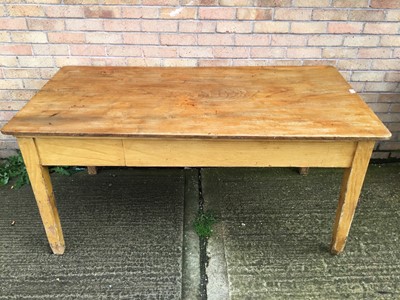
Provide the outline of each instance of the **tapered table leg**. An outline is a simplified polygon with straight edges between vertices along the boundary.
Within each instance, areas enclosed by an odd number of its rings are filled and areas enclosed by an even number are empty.
[[[87,169],[89,175],[96,175],[97,173],[97,167],[93,166],[88,166]]]
[[[31,184],[36,200],[48,240],[51,248],[54,254],[63,254],[65,250],[65,245],[57,209],[50,179],[48,168],[41,165],[39,156],[33,138],[18,138],[18,142],[26,167]]]
[[[331,253],[338,254],[343,251],[353,218],[358,201],[365,176],[374,145],[374,141],[367,141],[363,142],[358,142],[351,167],[345,170],[344,177],[343,177],[339,201],[336,213],[336,216],[333,229],[333,233],[331,245]]]
[[[304,176],[308,175],[309,171],[309,168],[307,167],[303,167],[299,168],[299,173],[300,175],[304,175]]]

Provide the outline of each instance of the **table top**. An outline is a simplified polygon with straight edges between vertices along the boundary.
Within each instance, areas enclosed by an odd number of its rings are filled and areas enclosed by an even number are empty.
[[[82,136],[91,137],[220,138],[279,139],[369,139],[374,140],[390,138],[391,134],[362,99],[352,91],[350,86],[335,68],[327,66],[283,67],[212,67],[190,68],[128,67],[95,67],[71,66],[62,68],[26,105],[2,130],[3,133],[18,136]]]

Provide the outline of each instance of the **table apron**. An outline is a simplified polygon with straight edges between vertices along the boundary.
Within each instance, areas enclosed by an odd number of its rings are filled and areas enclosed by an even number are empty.
[[[357,145],[357,141],[343,141],[331,140],[327,141],[293,140],[276,140],[272,141],[250,140],[226,140],[212,139],[208,140],[192,139],[125,139],[91,138],[35,137],[34,139],[40,159],[42,165],[97,166],[175,167],[314,167],[350,167]],[[23,136],[18,139],[28,139]]]

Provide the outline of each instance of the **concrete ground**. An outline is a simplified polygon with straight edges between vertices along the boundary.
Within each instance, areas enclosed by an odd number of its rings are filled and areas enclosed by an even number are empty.
[[[213,210],[218,219],[213,236],[209,239],[207,251],[209,257],[207,295],[211,299],[400,299],[400,164],[370,167],[361,199],[345,251],[341,256],[329,255],[328,248],[342,172],[338,170],[314,169],[305,177],[298,175],[295,169],[203,169],[201,176],[206,209]],[[64,256],[51,255],[30,186],[26,186],[18,190],[11,190],[7,187],[0,188],[0,299],[199,299],[199,242],[191,226],[198,209],[197,170],[124,168],[126,169],[104,169],[94,177],[82,172],[69,177],[51,175],[67,246]]]

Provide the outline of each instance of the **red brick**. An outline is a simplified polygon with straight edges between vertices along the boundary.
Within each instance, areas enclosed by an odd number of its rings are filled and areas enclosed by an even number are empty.
[[[23,101],[27,101],[33,97],[35,93],[35,91],[23,90],[0,90],[0,99],[6,100]]]
[[[75,57],[69,56],[67,57],[56,57],[55,60],[55,65],[58,67],[68,66],[85,65],[91,65],[91,59],[88,57]]]
[[[142,31],[147,32],[145,31],[152,32],[176,32],[178,28],[178,22],[174,20],[142,20]]]
[[[246,34],[242,35],[236,35],[235,40],[235,45],[246,46],[268,46],[270,43],[270,37],[269,35],[261,34],[260,35],[254,34],[244,35]]]
[[[198,6],[216,6],[220,3],[218,3],[218,0],[181,0],[180,3],[182,5],[187,6],[185,5]],[[222,5],[222,1],[220,4],[221,5]]]
[[[13,42],[22,43],[46,43],[48,42],[46,33],[42,32],[33,31],[21,32],[17,32],[13,31],[9,33]]]
[[[379,47],[381,48],[361,48],[359,49],[357,57],[360,58],[390,58],[391,56],[391,49],[385,48]]]
[[[356,21],[381,21],[385,19],[385,15],[384,11],[370,10],[351,10],[349,14],[349,20]]]
[[[86,33],[86,41],[87,43],[96,44],[121,44],[122,42],[122,34],[118,33],[104,32],[90,32]]]
[[[1,32],[0,30],[0,42],[10,42],[11,40],[8,32],[4,31]]]
[[[99,31],[103,30],[103,22],[102,20],[94,19],[66,19],[65,21],[67,30],[82,31]]]
[[[142,55],[142,52],[140,48],[136,46],[126,45],[120,45],[116,46],[107,46],[106,49],[108,56],[121,56],[125,57],[140,56]]]
[[[147,19],[151,19],[158,18],[159,14],[159,9],[154,7],[122,7],[122,17],[124,18],[128,18],[143,19],[141,18]]]
[[[325,20],[329,21],[342,20],[347,20],[348,18],[348,11],[346,10],[332,9],[314,9],[313,12],[312,16],[312,20]]]
[[[107,53],[105,53],[105,48],[104,46],[96,45],[70,45],[70,47],[71,55],[80,56],[103,56]]]
[[[384,81],[391,82],[400,82],[400,72],[387,72],[385,76]],[[399,96],[400,98],[400,95]]]
[[[291,28],[291,32],[294,33],[325,33],[327,30],[327,23],[325,22],[292,22]]]
[[[221,6],[252,6],[254,2],[253,0],[221,0],[219,1]]]
[[[375,36],[371,35],[370,36],[366,35],[360,36],[356,36],[352,35],[354,36],[349,36],[345,37],[344,41],[344,45],[347,46],[359,46],[364,47],[373,46],[377,46],[379,42],[379,36]]]
[[[0,81],[0,89],[21,89],[23,88],[23,84],[21,79],[3,79],[1,80]]]
[[[396,71],[400,70],[400,60],[392,59],[377,59],[372,61],[372,68],[376,70],[392,70]]]
[[[328,32],[331,33],[361,33],[363,27],[363,23],[348,23],[336,22],[332,22],[328,24]]]
[[[103,0],[103,3],[107,5],[108,4],[112,4],[116,5],[120,4],[125,5],[137,5],[141,4],[141,1],[139,0]]]
[[[6,68],[8,69],[4,69],[4,74],[6,78],[22,79],[23,78],[40,78],[40,73],[38,69],[32,68]]]
[[[161,45],[196,45],[196,36],[192,34],[162,34],[161,33],[160,38]]]
[[[231,60],[229,59],[201,59],[198,61],[199,67],[219,66],[231,66]]]
[[[28,25],[29,30],[51,31],[61,31],[65,29],[64,22],[63,20],[50,19],[46,19],[40,18],[42,19],[27,19]]]
[[[21,4],[17,5],[11,5],[7,6],[8,12],[9,12],[9,16],[21,16],[25,17],[29,16],[31,17],[40,16],[44,16],[45,14],[42,6],[38,5],[26,5]]]
[[[275,11],[274,16],[274,20],[310,20],[312,11],[311,9],[281,8],[276,8]]]
[[[320,48],[316,48],[304,47],[302,48],[288,48],[287,51],[287,57],[290,58],[321,58],[321,50]]]
[[[393,57],[396,58],[400,58],[400,48],[396,49],[393,51]]]
[[[399,31],[399,24],[397,23],[367,23],[366,25],[365,23],[364,33],[371,34],[397,34]]]
[[[286,53],[286,49],[285,48],[275,47],[263,47],[257,48],[259,47],[253,47],[252,49],[251,47],[251,52],[250,54],[252,58],[284,58]]]
[[[396,104],[397,103],[392,103],[394,104],[391,104],[390,108],[390,112],[400,112],[400,103]],[[399,95],[399,102],[400,100],[400,93]]]
[[[82,18],[84,17],[84,13],[83,6],[70,6],[66,5],[62,6],[56,5],[58,6],[44,6],[44,10],[47,17],[54,18]]]
[[[94,66],[127,66],[127,60],[130,58],[122,57],[91,57],[90,60],[90,64]]]
[[[343,41],[343,36],[339,35],[313,35],[309,37],[308,41],[308,45],[311,46],[337,46],[342,45]]]
[[[222,21],[217,23],[217,27],[216,31],[220,33],[250,33],[252,28],[252,26],[251,22],[247,22],[243,21],[242,22],[238,21],[230,21],[226,22]]]
[[[184,59],[178,58],[180,59],[164,59],[163,64],[164,67],[193,67],[197,66],[197,59]]]
[[[200,7],[198,12],[200,20],[201,19],[219,20],[230,19],[235,19],[236,11],[237,10],[233,8],[221,7]]]
[[[256,22],[254,25],[254,32],[257,33],[287,33],[289,30],[289,22],[271,22],[265,21],[267,22]]]
[[[380,45],[383,46],[387,46],[391,47],[395,46],[396,47],[400,47],[400,37],[399,35],[393,36],[384,36],[386,35],[382,36],[381,37]]]
[[[178,6],[179,4],[179,0],[142,0],[142,4],[145,5],[149,5],[166,6]]]
[[[368,106],[375,112],[388,112],[390,107],[390,104],[388,103],[369,103]]]
[[[330,5],[330,0],[293,0],[293,4],[294,6],[307,7],[329,7]]]
[[[34,89],[38,90],[40,89],[46,84],[47,80],[37,79],[23,79],[23,82],[24,88],[29,89]]]
[[[398,22],[400,19],[400,10],[388,10],[386,14],[386,19],[387,21],[391,21]]]
[[[160,11],[160,18],[163,19],[195,19],[197,14],[197,10],[196,8],[188,7],[180,7],[176,8],[161,8]]]
[[[385,74],[384,72],[368,71],[354,71],[351,77],[351,81],[383,81]]]
[[[209,58],[213,57],[213,53],[212,48],[208,47],[182,47],[180,48],[179,49],[179,57],[198,58]]]
[[[368,8],[368,0],[333,0],[332,5],[335,7],[340,7],[347,8],[354,7],[361,8],[363,7]]]
[[[123,36],[123,42],[126,44],[141,44],[145,45],[154,44],[159,44],[159,34],[157,33],[124,33]]]
[[[338,60],[337,67],[341,70],[370,70],[371,62],[371,60],[365,59],[360,59],[356,60],[350,59],[346,59],[344,60]]]
[[[397,0],[371,0],[371,2],[370,7],[375,8],[400,8],[400,2]]]
[[[104,27],[105,31],[124,31],[128,32],[133,31],[140,31],[141,29],[141,21],[139,20],[133,20],[115,19],[117,20],[112,19],[110,20],[104,20]]]
[[[303,35],[299,35],[283,34],[282,35],[274,34],[271,39],[271,45],[274,46],[305,46],[307,43],[307,37]]]
[[[261,7],[287,7],[292,5],[292,0],[255,0],[255,5]]]
[[[323,65],[328,66],[336,66],[336,62],[335,60],[331,60],[313,59],[303,59],[303,65],[306,66],[319,66]]]
[[[34,67],[38,68],[49,67],[54,67],[54,61],[52,57],[41,57],[35,56],[37,57],[27,56],[23,56],[19,57],[19,63],[21,67]]]
[[[51,78],[55,75],[58,70],[58,68],[41,68],[40,71],[40,77],[43,79],[47,79],[47,80]]]
[[[378,100],[378,102],[386,102],[395,103],[399,103],[400,98],[400,94],[398,93],[394,93],[396,94],[380,94]]]
[[[0,45],[0,55],[32,55],[32,47],[31,45],[27,45],[9,44],[4,44]]]
[[[84,17],[87,18],[120,18],[121,16],[121,9],[120,7],[100,6],[85,6],[84,9]]]
[[[180,22],[179,23],[179,31],[181,32],[200,33],[200,32],[207,33],[215,32],[216,30],[216,22],[200,21],[182,21]]]
[[[357,54],[357,49],[351,48],[331,47],[330,47],[322,50],[322,57],[325,58],[333,59],[336,58],[355,58]]]
[[[143,50],[142,50],[145,57],[159,57],[163,58],[170,57],[176,57],[177,55],[177,48],[173,47],[161,47],[149,46],[147,47],[142,47]]]
[[[198,44],[201,45],[233,45],[234,43],[234,39],[232,34],[219,34],[213,33],[215,34],[199,34],[198,37]]]
[[[0,21],[0,30],[22,30],[27,29],[26,21],[25,19],[13,18],[1,18]]]
[[[237,19],[240,20],[271,20],[272,18],[272,10],[270,9],[265,9],[245,8],[238,8],[237,13]]]
[[[85,40],[85,34],[83,33],[76,33],[56,32],[49,32],[48,35],[48,39],[50,43],[83,43]]]
[[[215,58],[244,58],[249,57],[249,48],[245,47],[214,47],[213,49],[213,53]]]
[[[0,101],[0,110],[17,111],[18,111],[27,103],[24,101]],[[3,125],[2,123],[1,125]]]
[[[126,59],[128,67],[129,66],[140,66],[153,67],[157,67],[162,66],[162,64],[163,60],[160,58],[128,58]]]
[[[0,67],[14,67],[18,66],[18,61],[17,57],[14,56],[12,57],[3,56],[0,61]]]

